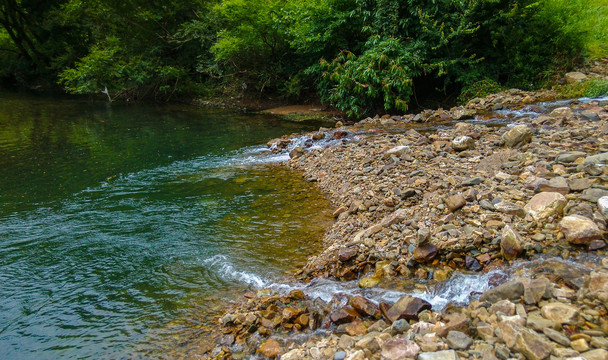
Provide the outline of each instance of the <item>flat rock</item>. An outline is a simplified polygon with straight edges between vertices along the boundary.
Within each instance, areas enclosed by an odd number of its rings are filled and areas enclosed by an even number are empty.
[[[399,319],[412,320],[418,319],[418,315],[422,310],[431,310],[431,304],[428,302],[419,298],[414,297],[406,295],[398,300],[394,305],[387,310],[386,314],[388,318],[392,323]]]
[[[562,324],[568,324],[572,325],[577,323],[579,318],[579,314],[578,309],[573,306],[558,302],[552,302],[545,305],[541,307],[541,315],[545,318],[552,321],[558,322]]]
[[[511,215],[515,215],[520,217],[524,217],[525,213],[524,209],[520,206],[514,203],[507,201],[503,200],[495,204],[494,205],[495,210],[504,213]]]
[[[363,315],[370,316],[376,318],[380,318],[381,314],[380,310],[377,305],[376,305],[369,300],[361,296],[354,296],[349,299],[349,305],[353,307],[356,311]]]
[[[459,331],[450,331],[447,336],[446,341],[448,345],[451,349],[460,350],[466,350],[473,344],[473,340],[467,335]]]
[[[488,301],[492,303],[496,302],[500,300],[508,299],[513,301],[518,300],[524,295],[524,286],[522,282],[518,280],[513,280],[508,282],[491,289],[487,290],[481,295],[480,300],[483,301]]]
[[[608,350],[604,349],[597,349],[593,350],[587,351],[582,354],[581,355],[587,360],[604,360],[608,359]]]
[[[461,183],[462,186],[472,186],[477,185],[483,183],[484,179],[485,178],[479,177],[474,177],[466,180]]]
[[[445,350],[443,351],[432,352],[420,353],[418,356],[418,360],[459,360],[459,357],[455,350]]]
[[[564,75],[566,82],[571,83],[579,83],[585,81],[588,77],[584,73],[580,72],[569,72]]]
[[[559,223],[560,230],[565,234],[566,240],[573,244],[582,245],[588,245],[594,240],[601,239],[602,233],[596,224],[589,218],[579,215],[570,215],[563,218]]]
[[[594,203],[598,202],[600,198],[607,196],[608,196],[608,190],[606,190],[595,188],[592,188],[584,190],[581,196],[581,199]]]
[[[561,177],[556,177],[551,179],[546,182],[540,183],[537,188],[540,192],[557,192],[563,195],[569,194],[570,190],[569,186],[565,178]]]
[[[598,155],[587,156],[584,161],[584,165],[596,165],[600,164],[607,165],[608,163],[608,152],[603,152],[605,153],[596,154]]]
[[[555,342],[559,344],[567,347],[570,346],[571,341],[568,337],[560,332],[550,328],[545,328],[544,330],[543,328],[543,333],[548,337]]]
[[[562,163],[566,163],[566,164],[575,162],[578,158],[583,158],[587,156],[587,153],[580,151],[567,151],[569,152],[564,152],[557,155],[555,159],[555,162]]]
[[[590,188],[591,184],[590,180],[587,178],[582,178],[578,179],[569,179],[567,182],[569,187],[571,191],[578,192],[583,191],[589,188]]]
[[[505,146],[510,148],[514,148],[530,142],[533,134],[531,129],[525,125],[517,125],[512,128],[502,135],[501,139]]]
[[[524,210],[533,217],[537,221],[545,219],[551,216],[561,214],[568,201],[562,194],[555,192],[542,192],[537,194],[524,206]]]
[[[414,359],[418,355],[420,351],[420,347],[414,342],[410,340],[403,338],[394,338],[388,340],[382,344],[381,353],[382,359],[387,360],[398,360],[403,359],[410,358]]]

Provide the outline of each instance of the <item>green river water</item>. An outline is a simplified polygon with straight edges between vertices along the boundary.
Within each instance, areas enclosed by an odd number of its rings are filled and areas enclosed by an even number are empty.
[[[185,106],[159,106],[112,104],[0,93],[0,346],[2,359],[49,359],[173,357],[166,344],[196,332],[196,320],[214,306],[247,289],[262,287],[303,263],[316,247],[329,220],[327,203],[313,186],[275,163],[286,155],[268,155],[261,144],[284,134],[317,129],[319,124],[286,122],[264,116],[205,111]]]

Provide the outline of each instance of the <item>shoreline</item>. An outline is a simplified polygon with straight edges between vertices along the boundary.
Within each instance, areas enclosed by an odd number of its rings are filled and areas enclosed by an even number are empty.
[[[447,313],[432,311],[425,302],[404,297],[396,303],[417,307],[416,313],[395,315],[397,305],[377,303],[363,297],[337,298],[327,303],[317,301],[298,289],[282,295],[268,291],[249,293],[219,320],[219,332],[205,356],[218,359],[245,358],[252,355],[286,359],[327,359],[402,358],[437,359],[476,358],[505,360],[513,356],[531,359],[568,358],[584,353],[589,360],[601,359],[608,354],[601,346],[608,344],[607,289],[590,287],[589,282],[608,279],[608,261],[606,257],[606,216],[597,201],[608,194],[608,168],[586,160],[608,152],[608,99],[600,103],[561,103],[550,110],[540,108],[537,101],[555,97],[549,92],[510,91],[471,101],[466,107],[424,112],[420,114],[366,119],[352,126],[337,128],[331,133],[344,144],[308,151],[296,148],[286,166],[300,172],[307,181],[314,181],[335,207],[336,222],[326,232],[321,250],[294,277],[305,282],[317,278],[358,281],[361,288],[385,287],[400,289],[449,279],[455,271],[484,272],[523,259],[534,259],[540,254],[566,260],[578,253],[592,253],[599,256],[584,278],[558,279],[542,273],[527,282],[516,276],[505,283],[509,291],[499,295],[492,289],[485,292],[486,301],[472,301],[468,306],[451,308]],[[492,112],[528,105],[537,114],[517,121],[517,126],[507,127],[508,119],[496,124],[490,122]],[[543,309],[561,302],[577,318],[566,324],[554,324]],[[451,129],[440,128],[431,135],[406,128],[415,123],[433,124],[439,120],[457,121]],[[454,335],[472,343],[460,349],[448,337],[451,330],[459,333]],[[548,336],[536,323],[528,324],[531,317],[554,329]],[[509,332],[526,334],[520,345],[503,333]],[[288,340],[298,334],[308,338],[305,342]],[[467,323],[467,327],[449,326],[453,317],[457,323]],[[523,292],[519,297],[507,293],[514,288]],[[481,120],[464,122],[479,113]],[[313,139],[329,135],[317,133],[309,135]],[[500,327],[502,334],[488,332]],[[601,310],[588,309],[588,302]],[[577,347],[567,347],[565,338]]]

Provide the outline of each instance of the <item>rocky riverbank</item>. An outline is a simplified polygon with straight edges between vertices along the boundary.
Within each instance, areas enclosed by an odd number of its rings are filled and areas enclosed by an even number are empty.
[[[608,112],[608,99],[541,102],[555,99],[551,92],[530,93],[513,90],[472,101],[465,107],[424,112],[416,115],[367,118],[352,126],[323,130],[298,139],[280,138],[269,145],[278,150],[297,142],[303,146],[293,148],[288,166],[302,172],[305,178],[318,184],[335,206],[335,222],[325,235],[322,251],[295,275],[300,283],[322,278],[338,281],[356,281],[360,289],[388,289],[399,296],[393,301],[337,292],[326,302],[305,289],[287,286],[246,294],[246,299],[218,319],[220,330],[207,350],[210,358],[352,359],[502,359],[608,359],[608,259],[606,255],[606,221],[608,217]],[[458,273],[475,274],[516,268],[507,276],[490,276],[490,289],[466,290],[467,302],[440,306],[412,294],[435,284],[441,284]]]

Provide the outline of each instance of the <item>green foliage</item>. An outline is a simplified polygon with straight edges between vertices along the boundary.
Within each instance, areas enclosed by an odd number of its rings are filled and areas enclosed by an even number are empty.
[[[143,1],[105,0],[84,2],[80,0],[3,0],[0,4],[0,57],[4,65],[0,72],[1,79],[33,86],[59,82],[69,93],[96,94],[107,88],[115,99],[168,99],[175,95],[256,94],[295,100],[314,94],[355,117],[378,111],[405,111],[414,92],[419,98],[432,91],[453,95],[461,91],[460,100],[508,87],[535,88],[545,84],[555,74],[573,66],[583,57],[608,56],[608,4],[603,0],[240,0]]]
[[[464,86],[457,100],[461,104],[465,104],[470,100],[477,97],[481,98],[491,94],[499,92],[505,90],[505,87],[500,85],[496,81],[489,79],[483,79]]]
[[[567,98],[574,98],[587,97],[592,98],[604,96],[608,95],[608,80],[594,79],[590,79],[585,81],[577,83],[569,84],[563,86],[559,86],[555,88],[556,92],[562,97]]]
[[[345,50],[330,63],[322,61],[321,66],[324,71],[322,80],[319,85],[322,98],[344,111],[351,117],[364,115],[374,110],[381,109],[395,109],[406,111],[409,98],[413,94],[412,83],[412,77],[418,73],[420,66],[416,54],[409,53],[397,39],[391,38],[382,40],[377,36],[373,36],[366,45],[368,49],[359,56]]]

